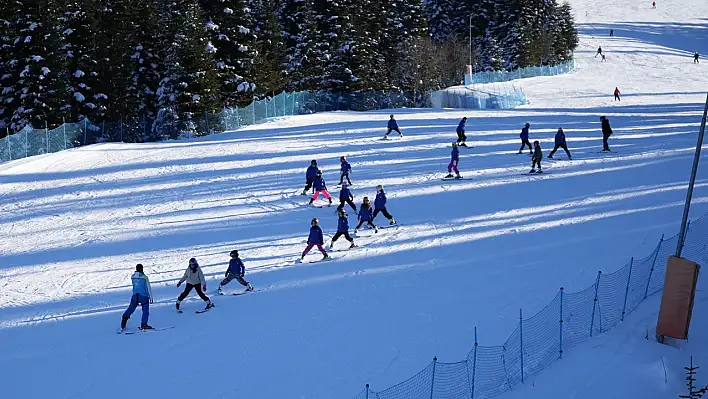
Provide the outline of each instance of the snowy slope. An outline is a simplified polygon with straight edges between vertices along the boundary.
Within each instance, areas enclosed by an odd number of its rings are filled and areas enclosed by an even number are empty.
[[[437,355],[441,361],[460,361],[471,347],[474,326],[483,345],[501,344],[516,325],[519,307],[529,316],[543,307],[563,285],[568,292],[591,285],[597,270],[611,273],[632,257],[649,254],[662,234],[677,232],[708,79],[706,64],[693,65],[689,51],[708,52],[707,7],[703,0],[678,0],[668,9],[651,10],[638,3],[617,6],[608,0],[574,2],[582,34],[576,74],[519,81],[532,104],[510,111],[397,110],[364,113],[342,112],[287,118],[190,143],[102,144],[0,165],[0,227],[5,234],[0,244],[0,340],[6,343],[0,365],[7,396],[94,398],[122,397],[134,391],[157,399],[193,396],[267,398],[349,398],[369,383],[377,391],[410,377]],[[334,209],[303,206],[304,168],[317,158],[334,193],[342,154],[352,163],[357,205],[383,183],[400,228],[361,232],[358,250],[332,253],[333,263],[294,264],[304,246],[311,218],[318,217],[329,238],[337,228]],[[247,265],[247,278],[264,291],[241,297],[213,297],[217,308],[201,316],[191,312],[203,306],[200,300],[185,301],[186,312],[178,316],[171,307],[180,291],[175,285],[191,256],[198,258],[214,292],[233,248],[239,249]],[[153,326],[176,326],[171,330],[134,336],[114,334],[130,295],[130,275],[137,262],[144,263],[156,297],[150,319]],[[575,160],[544,161],[548,175],[528,176],[529,155],[517,155],[519,130],[527,120],[532,125],[531,138],[541,140],[546,155],[558,125],[564,128]],[[467,131],[474,148],[461,153],[463,181],[443,182],[455,127],[462,116],[470,117]],[[708,212],[708,170],[700,168],[691,217]],[[613,122],[612,154],[601,154],[600,114]],[[389,112],[395,113],[406,137],[381,142]],[[544,397],[566,395],[565,386],[545,386]],[[622,104],[612,103],[611,93],[616,85],[624,92]],[[603,64],[592,56],[600,43],[609,60]],[[552,381],[562,363],[538,375]],[[657,306],[647,303],[640,310],[648,319]],[[604,37],[610,26],[615,26],[615,38]],[[132,327],[139,321],[139,310],[130,321]]]

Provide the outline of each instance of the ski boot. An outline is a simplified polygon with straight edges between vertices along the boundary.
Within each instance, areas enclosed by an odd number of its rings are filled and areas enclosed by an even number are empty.
[[[357,247],[353,241],[352,243],[351,243],[349,248],[351,249]]]
[[[455,177],[455,179],[462,179],[463,177],[459,174],[458,173]]]
[[[141,330],[154,330],[154,328],[146,323],[142,323],[140,329]]]
[[[444,177],[446,178],[453,178],[454,176],[453,174],[449,173],[449,174]]]
[[[391,225],[395,225],[396,224],[395,219],[392,218],[389,224]]]
[[[308,205],[312,205],[314,201],[314,200],[315,199],[311,198],[308,204]]]
[[[121,330],[124,330],[126,328],[127,322],[129,319],[128,317],[124,316],[122,316],[121,323]]]
[[[539,168],[536,172],[536,173],[541,174],[539,173],[543,173],[542,169]]]
[[[180,305],[181,301],[178,300],[175,305],[176,307],[176,309],[179,313],[180,309]]]
[[[214,307],[215,305],[210,301],[206,304],[205,311],[210,309]]]
[[[522,151],[520,151],[516,154],[520,154],[518,155],[522,154]]]
[[[536,173],[536,169],[530,169],[532,170],[528,173]]]
[[[219,295],[223,295],[222,287],[220,284],[217,291]]]
[[[253,291],[254,290],[253,286],[249,283],[248,284],[246,291],[247,292]]]
[[[329,204],[331,207],[332,202],[332,198],[329,198]]]
[[[332,258],[327,254],[325,254],[322,259],[323,260],[328,260]]]

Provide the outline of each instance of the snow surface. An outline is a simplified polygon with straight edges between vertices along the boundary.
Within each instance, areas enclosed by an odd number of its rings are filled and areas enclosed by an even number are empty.
[[[462,360],[473,345],[473,328],[478,326],[480,345],[501,344],[518,323],[518,309],[531,316],[552,300],[560,286],[571,292],[591,285],[598,269],[612,273],[632,257],[649,254],[662,233],[674,234],[678,227],[708,80],[706,63],[692,64],[691,52],[708,53],[707,6],[703,0],[678,0],[665,9],[640,2],[618,6],[608,0],[573,2],[582,34],[575,74],[521,80],[531,105],[508,111],[388,110],[364,113],[340,112],[277,119],[239,131],[190,141],[137,144],[107,143],[0,164],[0,227],[5,234],[0,246],[0,341],[5,342],[0,368],[7,397],[123,398],[129,391],[153,398],[181,398],[198,394],[211,398],[351,398],[368,383],[377,391],[409,378],[427,365],[434,355],[444,362]],[[643,340],[653,325],[659,297],[655,295],[615,330],[568,351],[563,359],[501,397],[632,397],[619,386],[635,386],[642,398],[676,397],[682,382],[681,369],[691,353],[700,367],[708,357],[705,341],[691,341],[678,349]],[[335,195],[341,154],[352,164],[356,204],[383,183],[400,228],[361,232],[356,251],[333,252],[334,262],[294,264],[305,243],[311,217],[318,217],[328,238],[337,229],[334,208],[307,207],[303,195],[304,169],[316,158]],[[155,326],[176,326],[172,330],[128,336],[114,334],[130,296],[130,276],[136,263],[143,263],[156,295],[149,322]],[[532,140],[541,140],[546,155],[558,125],[564,128],[575,160],[545,161],[548,175],[528,176],[529,156],[517,154],[519,129],[529,121]],[[176,283],[192,255],[202,264],[216,308],[203,316],[191,313],[204,305],[193,297],[183,303],[185,314],[175,314]],[[223,275],[231,249],[239,249],[247,267],[247,279],[264,291],[238,297],[212,295]],[[461,116],[469,116],[468,135],[473,149],[462,149],[460,167],[467,180],[443,183],[455,128]],[[708,212],[708,169],[699,169],[691,218]],[[705,335],[707,298],[701,282],[692,333]],[[615,132],[609,145],[617,152],[601,155],[600,114],[608,116]],[[381,141],[390,112],[396,115],[405,137]],[[615,85],[624,93],[621,104],[611,101]],[[607,54],[607,63],[593,57],[599,44]],[[128,324],[134,328],[141,318],[139,309]],[[234,293],[242,288],[234,281],[227,288]],[[612,26],[616,37],[606,37]]]

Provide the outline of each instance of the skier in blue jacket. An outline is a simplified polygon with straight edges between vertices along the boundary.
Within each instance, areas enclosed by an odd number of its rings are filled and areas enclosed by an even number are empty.
[[[523,150],[524,150],[526,145],[528,145],[531,154],[533,154],[533,148],[529,140],[529,132],[530,124],[526,123],[520,134],[520,138],[522,142],[521,148],[519,150],[518,154],[522,154]]]
[[[465,128],[467,120],[467,118],[463,117],[461,121],[460,121],[456,130],[458,136],[457,143],[458,145],[467,147],[466,143],[464,142],[466,141]]]
[[[390,115],[390,118],[388,122],[387,128],[387,132],[384,137],[384,139],[387,139],[389,135],[392,131],[394,131],[398,132],[400,138],[401,137],[403,136],[399,128],[395,119],[394,120],[394,115]]]
[[[349,204],[355,212],[357,211],[356,206],[353,201],[354,197],[349,188],[347,183],[343,183],[340,192],[339,196],[340,204],[337,209],[338,211],[344,209],[345,203]]]
[[[242,261],[239,257],[239,254],[237,250],[233,250],[230,253],[231,260],[230,258],[229,266],[225,274],[225,278],[220,283],[218,289],[218,293],[222,295],[222,287],[226,285],[231,281],[235,279],[242,285],[247,287],[246,291],[252,291],[253,289],[252,285],[244,279],[245,271],[245,267]]]
[[[338,221],[338,225],[337,232],[333,237],[330,245],[330,249],[332,249],[335,242],[342,236],[344,236],[346,240],[350,242],[350,248],[356,247],[353,238],[348,234],[349,225],[347,215],[344,209],[338,209],[337,213],[339,217]]]
[[[331,259],[323,247],[324,242],[323,233],[319,226],[319,222],[317,218],[313,218],[311,222],[311,226],[306,248],[303,252],[301,256],[301,260],[304,260],[304,258],[311,249],[316,245],[318,249],[323,255],[323,260]]]
[[[311,189],[314,181],[316,178],[319,171],[316,160],[312,160],[311,165],[307,168],[306,175],[306,185],[301,195],[307,195],[307,191]]]
[[[139,303],[142,307],[141,330],[150,330],[154,328],[148,325],[149,311],[149,304],[153,303],[151,286],[148,277],[143,273],[143,264],[137,264],[135,273],[131,277],[133,287],[132,292],[131,301],[129,306],[122,316],[121,325],[121,331],[126,328],[127,322],[136,309]]]
[[[382,185],[377,185],[377,192],[374,204],[374,212],[372,218],[372,222],[380,212],[390,221],[390,225],[394,225],[396,222],[392,215],[387,211],[386,206],[387,199]]]
[[[345,155],[340,158],[341,165],[340,174],[340,180],[339,185],[342,185],[345,176],[349,185],[352,185],[349,175],[351,172],[351,166],[347,161]]]
[[[355,235],[361,226],[361,225],[366,222],[368,226],[374,228],[376,234],[378,232],[377,228],[373,222],[373,213],[371,205],[367,196],[363,198],[363,203],[360,208],[358,216],[359,222],[354,231]]]
[[[555,136],[555,144],[554,148],[547,158],[552,159],[554,154],[559,148],[563,148],[567,155],[569,160],[572,160],[571,154],[568,149],[565,135],[562,128],[559,128]]]

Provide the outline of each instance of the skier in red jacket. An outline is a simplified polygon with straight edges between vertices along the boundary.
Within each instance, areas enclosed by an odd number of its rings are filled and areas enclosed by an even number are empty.
[[[615,101],[621,101],[620,96],[621,93],[617,86],[614,91],[614,97]]]

